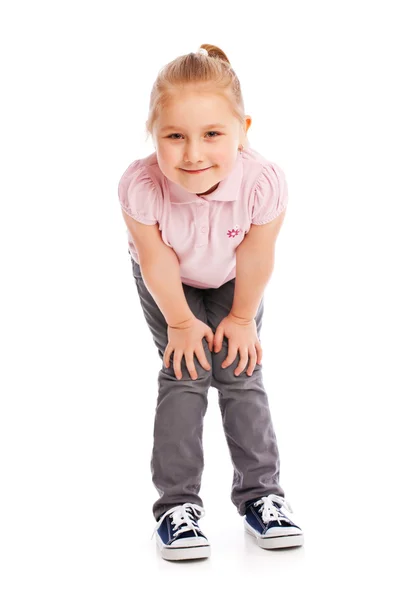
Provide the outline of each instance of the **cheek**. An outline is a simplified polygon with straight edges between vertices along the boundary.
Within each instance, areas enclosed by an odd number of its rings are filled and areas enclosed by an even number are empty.
[[[171,169],[171,166],[174,166],[176,159],[176,154],[173,149],[163,147],[159,147],[157,155],[158,162],[161,169]]]
[[[159,167],[161,171],[164,175],[165,176],[169,178],[171,177],[171,173],[173,169],[172,165],[173,163],[169,157],[167,153],[160,151],[160,148],[158,148],[157,156],[157,160]]]
[[[216,159],[222,165],[227,168],[234,163],[237,157],[237,153],[233,147],[231,142],[224,144],[222,144],[215,148],[215,152],[214,155]]]
[[[226,173],[230,172],[233,167],[234,166],[236,157],[232,156],[231,157],[231,153],[226,154],[222,153],[216,157],[216,162],[220,168],[220,169]]]
[[[175,149],[173,143],[171,143],[171,140],[165,139],[159,139],[158,142],[158,153],[160,156],[167,157],[172,153],[173,154]]]
[[[166,145],[161,143],[158,147],[158,157],[163,161],[167,161],[169,156],[170,156],[171,152],[170,148]]]

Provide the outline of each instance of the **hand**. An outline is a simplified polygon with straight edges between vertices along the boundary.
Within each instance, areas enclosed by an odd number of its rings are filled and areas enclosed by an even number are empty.
[[[256,324],[254,319],[249,320],[236,317],[229,313],[220,323],[216,330],[214,338],[214,350],[216,353],[220,351],[222,346],[223,336],[227,337],[229,342],[228,347],[228,354],[221,366],[225,368],[232,364],[236,358],[239,349],[240,355],[240,360],[234,374],[237,376],[244,370],[249,360],[247,375],[252,375],[254,368],[256,364],[261,364],[262,358],[262,350],[257,332]]]
[[[182,379],[181,362],[183,354],[186,360],[186,365],[193,380],[197,380],[197,373],[194,364],[194,353],[196,354],[199,361],[203,368],[207,370],[211,369],[205,354],[202,341],[204,336],[208,340],[210,352],[212,351],[214,335],[212,329],[205,323],[193,316],[193,317],[173,327],[169,325],[167,331],[169,340],[164,354],[163,362],[167,368],[170,366],[170,355],[174,352],[173,366],[177,379]]]

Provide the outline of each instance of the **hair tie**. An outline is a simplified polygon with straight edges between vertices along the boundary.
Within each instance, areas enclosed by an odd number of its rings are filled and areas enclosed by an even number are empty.
[[[208,52],[207,50],[203,48],[199,48],[196,53],[199,54],[204,54],[202,55],[208,56]]]

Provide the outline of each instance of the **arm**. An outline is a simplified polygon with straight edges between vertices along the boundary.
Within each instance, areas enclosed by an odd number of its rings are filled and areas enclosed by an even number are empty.
[[[248,233],[236,251],[236,277],[233,303],[230,313],[234,317],[248,321],[255,317],[266,285],[269,280],[273,270],[275,253],[275,243],[285,215],[286,209],[272,221],[263,225],[252,225]]]
[[[122,210],[123,217],[134,241],[139,257],[141,274],[147,288],[163,315],[169,326],[175,326],[189,319],[194,316],[187,303],[180,277],[179,260],[173,249],[166,245],[162,239],[158,224],[149,225],[138,222]]]
[[[165,319],[169,326],[176,326],[195,316],[189,306],[186,300],[180,276],[179,261],[173,249],[163,244],[163,247],[160,246],[157,256],[154,260],[148,259],[144,259],[140,265],[142,276],[147,288],[163,314]]]

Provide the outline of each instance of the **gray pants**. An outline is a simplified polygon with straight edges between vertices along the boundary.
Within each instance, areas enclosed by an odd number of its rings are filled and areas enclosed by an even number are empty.
[[[252,375],[248,376],[245,369],[238,377],[233,374],[239,362],[239,353],[233,363],[225,369],[220,368],[228,352],[228,340],[224,336],[222,348],[219,353],[210,352],[207,341],[203,337],[203,348],[212,370],[206,372],[194,354],[194,361],[198,379],[192,380],[186,366],[185,357],[181,361],[182,379],[178,380],[173,369],[173,352],[167,369],[163,363],[158,376],[158,394],[154,426],[154,443],[151,461],[152,480],[160,496],[153,506],[153,515],[157,521],[168,508],[188,502],[204,505],[199,494],[204,463],[202,440],[203,420],[208,404],[208,390],[211,385],[218,390],[219,404],[225,434],[234,470],[231,499],[241,516],[245,514],[246,502],[271,493],[284,497],[284,492],[279,483],[280,460],[266,392],[262,380],[262,365],[256,364]],[[209,326],[214,333],[218,325],[230,311],[233,302],[235,278],[220,287],[203,289],[182,284],[187,303],[195,316]],[[133,272],[143,312],[162,360],[168,342],[167,325],[164,317],[147,288],[141,275],[140,266],[131,258]],[[259,340],[262,322],[263,298],[255,318]]]

